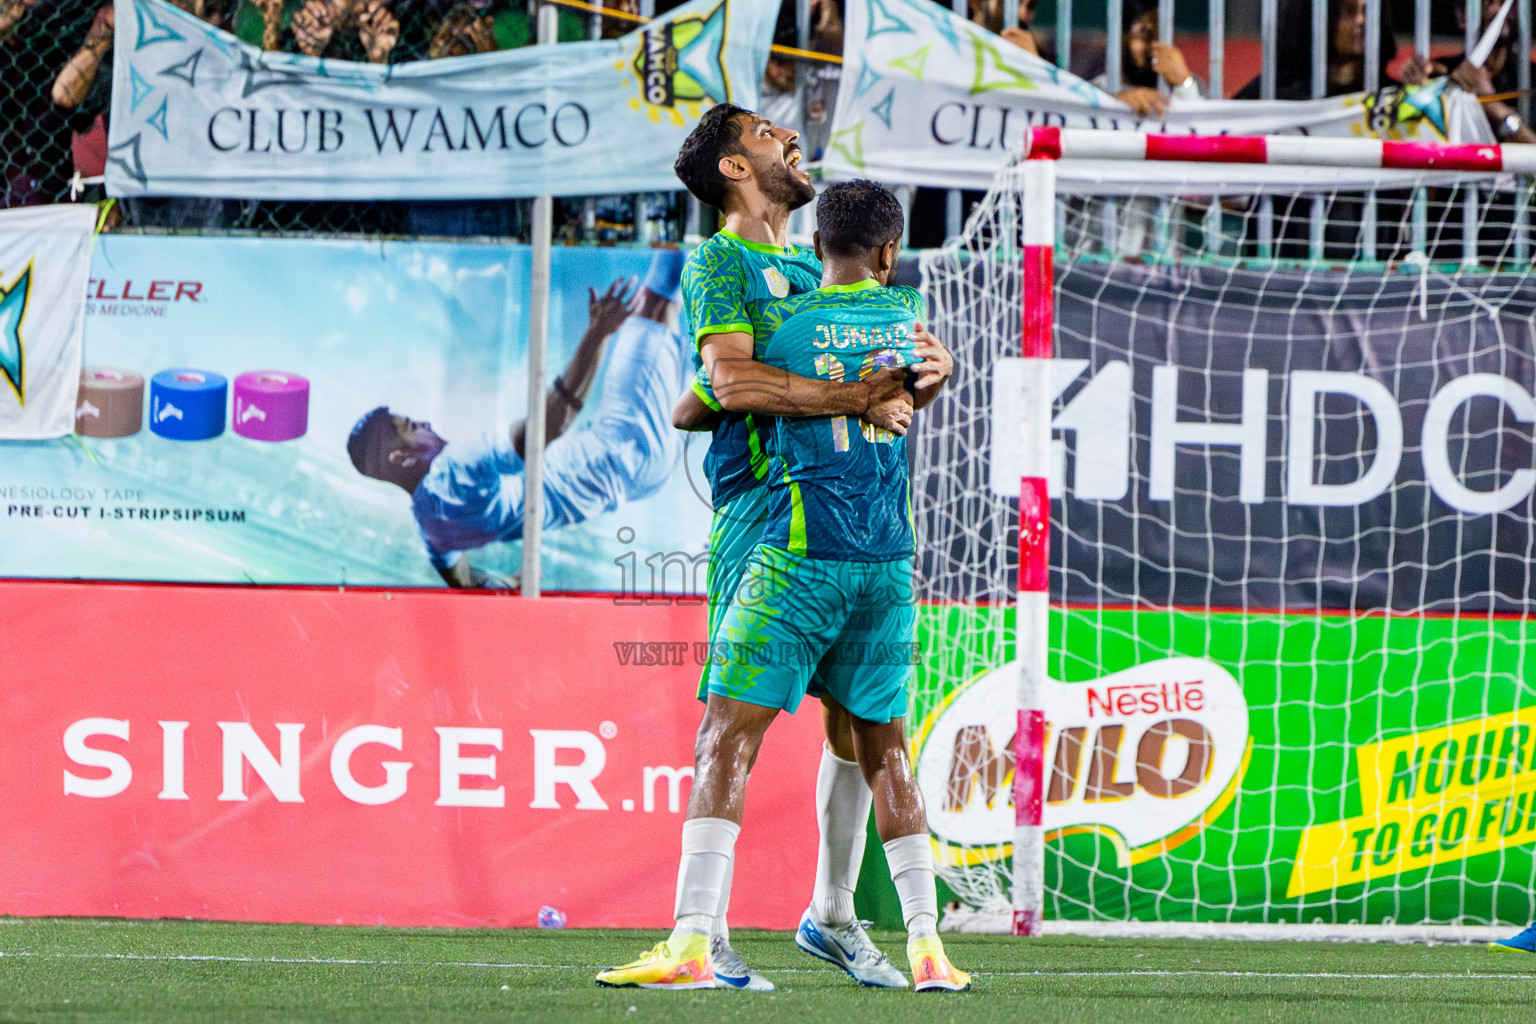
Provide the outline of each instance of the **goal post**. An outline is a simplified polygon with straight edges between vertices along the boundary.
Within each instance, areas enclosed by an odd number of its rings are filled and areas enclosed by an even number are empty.
[[[1019,520],[1018,525],[1018,603],[1016,627],[1019,670],[1014,787],[1015,822],[1012,931],[1016,935],[1039,936],[1043,927],[1044,832],[1042,827],[1044,722],[1041,698],[1048,667],[1049,617],[1050,494],[1048,486],[1051,425],[1050,361],[1053,349],[1054,305],[1053,287],[1055,164],[1053,156],[1030,149],[1023,172],[1024,209],[1042,208],[1046,215],[1025,217],[1021,228],[1023,301],[1022,312]]]
[[[913,745],[942,874],[962,903],[948,923],[1033,936],[1052,926],[1264,929],[1298,923],[1326,935],[1403,924],[1459,935],[1536,911],[1536,713],[1522,703],[1536,536],[1528,529],[1536,480],[1536,344],[1511,328],[1536,313],[1527,224],[1536,147],[1301,137],[1180,137],[1038,127],[969,217],[962,234],[922,260],[934,329],[957,349],[958,379],[918,423],[915,502],[925,623]],[[1177,174],[1110,172],[1097,192],[1093,166],[1175,164]],[[1470,744],[1489,765],[1452,763]],[[1488,653],[1478,667],[1461,663],[1456,651]]]

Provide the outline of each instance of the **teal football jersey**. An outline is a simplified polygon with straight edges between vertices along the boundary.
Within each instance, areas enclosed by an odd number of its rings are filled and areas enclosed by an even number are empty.
[[[906,439],[849,417],[776,418],[769,452],[776,458],[769,481],[770,501],[764,544],[810,558],[879,563],[912,556],[914,549]],[[914,362],[911,334],[924,312],[921,293],[906,287],[882,287],[869,280],[855,285],[826,287],[773,305],[765,318],[781,321],[759,354],[763,362],[807,377],[856,381],[883,367],[902,367]]]
[[[819,287],[822,269],[813,251],[799,246],[781,247],[747,241],[724,229],[701,244],[689,258],[682,275],[683,331],[693,340],[696,371],[693,389],[710,408],[719,409],[699,354],[698,341],[711,334],[741,332],[753,334],[760,358],[762,340],[767,335],[762,317],[765,308],[789,296],[803,294]],[[716,425],[704,465],[716,509],[753,487],[763,485],[768,474],[767,442],[772,420],[745,414],[726,414]]]

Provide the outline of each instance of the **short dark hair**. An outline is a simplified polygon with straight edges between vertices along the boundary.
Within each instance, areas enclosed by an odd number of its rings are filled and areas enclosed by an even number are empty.
[[[377,464],[375,446],[386,428],[391,436],[395,434],[392,416],[387,406],[380,406],[365,414],[355,425],[347,442],[347,450],[354,467],[361,473],[368,476],[375,476],[383,470]]]
[[[686,139],[674,164],[675,174],[693,196],[701,203],[719,209],[723,208],[729,182],[718,170],[721,157],[745,153],[740,141],[743,126],[740,115],[752,116],[753,112],[730,103],[720,103],[708,110]]]
[[[817,204],[817,227],[823,252],[833,256],[854,257],[901,238],[904,224],[903,210],[893,194],[876,182],[866,179],[854,179],[831,185],[822,192]]]

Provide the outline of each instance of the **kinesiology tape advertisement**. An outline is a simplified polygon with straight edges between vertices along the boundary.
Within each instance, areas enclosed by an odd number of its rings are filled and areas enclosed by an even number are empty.
[[[11,541],[0,552],[0,577],[383,586],[514,586],[521,572],[525,461],[519,449],[527,404],[528,249],[522,246],[102,236],[97,243],[87,294],[84,358],[72,437],[42,442],[0,442],[0,519]],[[561,248],[554,253],[546,395],[544,586],[552,590],[650,593],[650,567],[669,569],[674,592],[701,588],[710,510],[699,465],[709,438],[685,436],[670,426],[672,404],[685,388],[692,361],[677,326],[680,251]]]

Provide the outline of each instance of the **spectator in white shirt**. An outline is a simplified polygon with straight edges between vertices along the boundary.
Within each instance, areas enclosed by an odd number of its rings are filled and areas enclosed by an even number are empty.
[[[1190,71],[1183,55],[1177,46],[1159,41],[1159,18],[1157,0],[1125,0],[1122,9],[1121,58],[1120,89],[1115,95],[1133,109],[1139,119],[1165,113],[1170,98],[1180,100],[1202,98],[1203,90],[1201,84]],[[1102,89],[1108,89],[1107,75],[1099,75],[1092,83]],[[1166,97],[1158,90],[1159,83],[1166,83],[1170,91]]]

